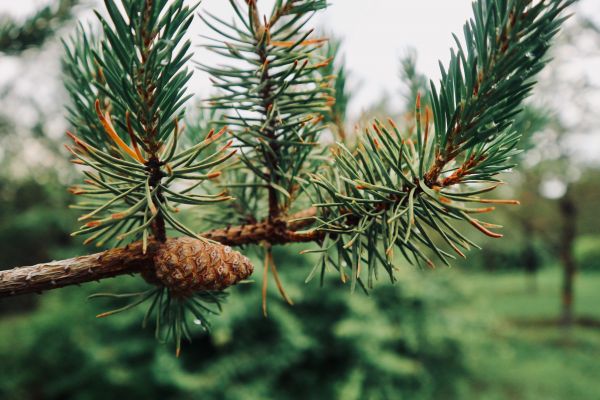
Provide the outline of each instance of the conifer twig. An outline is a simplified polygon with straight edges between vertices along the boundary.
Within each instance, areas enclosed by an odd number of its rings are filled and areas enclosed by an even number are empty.
[[[31,293],[37,293],[66,286],[101,280],[120,275],[138,273],[145,269],[150,269],[154,266],[152,259],[155,242],[150,241],[146,255],[142,250],[142,241],[120,248],[107,250],[103,252],[73,258],[0,271],[0,297]],[[312,224],[311,217],[316,214],[315,208],[310,208],[280,221],[277,227],[264,222],[205,232],[200,235],[226,245],[235,246],[250,244],[257,244],[264,241],[275,244],[289,243],[295,241],[294,232]],[[319,236],[314,236],[311,240],[316,240]]]

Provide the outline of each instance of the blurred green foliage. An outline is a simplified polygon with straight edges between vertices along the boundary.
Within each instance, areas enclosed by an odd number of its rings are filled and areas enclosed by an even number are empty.
[[[260,312],[260,292],[258,283],[239,287],[226,306],[222,316],[215,318],[211,336],[199,335],[186,347],[178,361],[171,347],[156,345],[151,330],[139,330],[142,310],[96,321],[92,316],[112,305],[105,302],[82,303],[83,295],[102,290],[134,290],[141,284],[135,279],[118,280],[48,293],[36,312],[3,319],[0,324],[0,399],[42,398],[47,399],[165,398],[180,399],[266,399],[273,398],[306,399],[413,399],[458,398],[469,376],[465,362],[465,345],[476,325],[457,309],[466,299],[445,274],[424,276],[406,269],[400,284],[381,286],[370,298],[360,294],[352,295],[337,282],[327,282],[328,291],[295,283],[285,285],[297,304],[293,307],[286,306],[274,289],[269,298],[269,318],[265,319]],[[277,260],[286,260],[283,275],[284,282],[301,282],[306,271],[296,267],[305,263],[287,249],[276,254]]]
[[[567,332],[558,327],[555,319],[560,300],[561,276],[559,267],[548,267],[541,271],[537,278],[537,291],[532,291],[522,275],[518,273],[505,273],[499,274],[479,273],[458,277],[472,297],[472,311],[480,315],[495,316],[490,331],[483,333],[488,339],[471,346],[469,365],[477,372],[471,377],[469,391],[465,399],[490,400],[563,400],[567,399],[588,400],[597,400],[600,387],[597,377],[600,373],[600,329],[591,325],[580,325]],[[586,316],[589,322],[600,319],[599,300],[600,274],[582,272],[578,280],[575,304],[577,315]]]
[[[68,209],[69,196],[65,189],[57,181],[57,176],[51,172],[43,173],[20,180],[11,180],[7,178],[0,178],[0,269],[4,269],[18,265],[28,265],[66,254],[73,253],[74,249],[69,252],[65,247],[71,243],[70,232],[72,228],[73,213]]]
[[[0,53],[13,54],[18,54],[29,48],[41,46],[45,41],[55,33],[55,31],[72,18],[72,9],[80,0],[54,0],[48,5],[40,9],[24,21],[16,21],[4,15],[0,15]]]
[[[596,271],[600,271],[600,235],[585,235],[587,236],[582,236],[577,239],[575,245],[575,256],[578,264],[582,270],[586,271],[591,270]]]
[[[65,189],[58,181],[56,174],[52,172],[38,171],[38,173],[23,179],[11,179],[0,174],[0,270],[11,268],[16,266],[29,265],[50,260],[73,256],[84,252],[83,247],[72,242],[70,235],[74,219],[71,211],[68,207],[69,196]],[[0,302],[0,319],[3,314],[13,314],[32,308],[35,303],[35,296],[26,296],[17,298],[9,302]],[[6,167],[8,163],[0,163],[0,166]]]
[[[215,318],[211,336],[198,334],[177,360],[172,347],[156,345],[151,330],[139,330],[143,309],[102,320],[94,320],[94,314],[115,305],[104,302],[81,302],[84,295],[107,289],[135,290],[142,284],[133,277],[47,293],[34,312],[0,318],[0,399],[89,399],[123,398],[172,399],[485,399],[595,399],[599,388],[594,376],[600,373],[597,357],[600,353],[600,332],[588,327],[575,328],[568,337],[555,326],[533,324],[555,316],[561,279],[556,268],[548,268],[539,274],[538,290],[532,293],[520,273],[490,274],[454,270],[418,273],[406,268],[398,285],[379,286],[370,297],[349,294],[346,287],[325,291],[292,283],[307,272],[298,267],[298,258],[290,250],[277,253],[277,260],[287,260],[283,280],[297,305],[288,307],[273,289],[269,297],[269,319],[264,319],[260,312],[260,281],[236,288],[221,317]],[[600,274],[583,273],[576,303],[579,315],[598,318]],[[330,289],[340,284],[326,281]]]

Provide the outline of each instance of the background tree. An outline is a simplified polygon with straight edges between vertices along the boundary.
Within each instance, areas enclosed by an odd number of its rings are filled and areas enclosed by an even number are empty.
[[[0,38],[0,52],[7,54],[18,54],[27,49],[43,45],[45,41],[55,33],[58,28],[72,18],[72,8],[80,2],[77,0],[60,0],[55,4],[51,4],[39,10],[33,15],[23,22],[17,22],[6,16],[1,17]]]
[[[576,182],[580,177],[582,169],[586,169],[586,162],[577,162],[579,157],[572,141],[589,133],[598,122],[592,109],[583,99],[594,94],[597,90],[588,79],[583,78],[575,82],[559,78],[560,71],[566,69],[571,60],[562,54],[569,51],[569,47],[579,50],[579,54],[583,57],[594,52],[593,48],[599,48],[598,36],[592,36],[593,47],[579,43],[575,38],[583,36],[585,31],[594,31],[593,22],[582,17],[576,24],[572,24],[565,37],[572,39],[556,49],[556,56],[559,60],[563,57],[563,62],[549,78],[555,80],[552,90],[560,89],[564,95],[571,99],[571,104],[575,107],[574,113],[581,117],[573,120],[574,114],[568,116],[557,108],[555,121],[550,127],[554,139],[553,144],[546,142],[548,147],[545,151],[549,153],[554,153],[554,162],[545,162],[545,174],[547,178],[559,182],[564,186],[562,192],[548,194],[557,198],[557,206],[561,220],[561,228],[557,245],[559,259],[563,268],[562,303],[561,320],[564,326],[570,326],[574,320],[574,282],[577,269],[577,264],[575,254],[575,241],[578,229],[577,223],[580,206],[575,191]],[[541,91],[551,90],[546,86],[542,86]]]
[[[565,30],[565,34],[553,50],[554,68],[544,74],[533,103],[519,119],[520,130],[526,134],[525,146],[527,151],[521,156],[524,167],[519,169],[519,179],[514,186],[528,192],[521,208],[512,213],[513,220],[521,226],[526,246],[533,246],[536,237],[545,242],[544,250],[561,264],[563,273],[560,320],[564,326],[570,326],[575,320],[574,304],[575,278],[577,269],[576,240],[579,233],[593,233],[589,225],[590,215],[584,218],[578,213],[585,212],[589,200],[598,198],[597,190],[583,183],[579,186],[579,180],[592,173],[597,166],[595,162],[585,155],[581,143],[594,141],[593,133],[598,122],[590,99],[598,92],[590,74],[584,73],[575,80],[569,77],[568,71],[581,60],[592,57],[599,44],[593,22],[579,15]],[[558,89],[561,94],[560,103],[552,96]],[[533,248],[525,248],[527,254],[532,255],[536,253]],[[548,218],[550,212],[555,218]]]

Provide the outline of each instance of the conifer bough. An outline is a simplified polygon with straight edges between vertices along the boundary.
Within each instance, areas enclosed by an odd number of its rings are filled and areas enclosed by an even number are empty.
[[[133,303],[100,316],[123,311],[142,303],[150,303],[144,323],[154,315],[157,334],[175,338],[177,344],[191,334],[187,323],[193,318],[206,323],[205,314],[218,311],[223,295],[222,289],[247,277],[253,270],[246,257],[224,246],[255,245],[264,251],[263,290],[266,294],[269,269],[283,297],[290,302],[279,279],[271,251],[273,245],[314,241],[318,247],[304,250],[319,257],[307,280],[333,266],[343,282],[369,290],[381,269],[394,281],[395,249],[409,262],[433,267],[435,258],[446,264],[475,245],[463,232],[468,224],[490,237],[501,237],[495,226],[479,219],[479,215],[493,211],[495,204],[516,204],[516,200],[499,200],[485,196],[499,185],[496,175],[512,167],[510,159],[517,153],[520,133],[512,128],[513,120],[535,83],[533,78],[544,66],[550,44],[566,17],[562,13],[574,0],[478,0],[473,3],[473,17],[464,26],[463,39],[456,38],[448,66],[440,65],[442,79],[415,98],[414,123],[399,127],[392,121],[375,121],[350,144],[342,123],[348,98],[344,85],[345,71],[337,56],[337,44],[330,45],[309,27],[312,15],[328,6],[324,0],[277,0],[269,13],[262,14],[257,0],[231,1],[232,21],[200,11],[198,16],[213,32],[204,46],[224,59],[218,67],[199,62],[197,67],[209,74],[216,90],[198,119],[184,126],[191,43],[184,38],[195,11],[180,0],[106,1],[107,19],[98,14],[103,34],[97,38],[82,29],[65,46],[66,85],[72,100],[67,112],[75,133],[70,133],[73,162],[84,166],[85,183],[70,189],[83,200],[73,206],[83,212],[77,235],[87,235],[86,241],[116,248],[99,254],[0,272],[0,295],[28,293],[139,271],[154,287],[144,292],[125,295],[104,293],[97,296],[130,297]],[[320,140],[321,132],[335,124],[341,141],[329,145]],[[188,222],[200,219],[202,223],[191,228]],[[176,232],[184,237],[169,238]]]

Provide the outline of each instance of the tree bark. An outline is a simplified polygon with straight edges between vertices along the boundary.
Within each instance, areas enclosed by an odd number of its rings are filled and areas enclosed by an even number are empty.
[[[150,246],[146,254],[142,254],[142,246],[139,241],[131,245],[125,247],[59,261],[43,263],[32,266],[16,268],[0,272],[0,297],[38,292],[91,281],[99,280],[124,274],[140,272],[142,269],[151,267],[154,243]]]
[[[153,256],[159,242],[150,241],[146,254],[142,254],[142,242],[136,242],[122,248],[112,249],[94,254],[29,266],[14,268],[10,270],[0,271],[0,297],[4,297],[29,293],[39,293],[43,291],[117,276],[125,274],[132,274],[141,272],[145,269],[154,269]],[[233,227],[205,232],[200,235],[226,245],[235,246],[250,244],[257,244],[264,241],[274,244],[315,241],[321,237],[317,234],[300,234],[295,232],[308,226],[314,221],[310,218],[316,215],[316,209],[312,207],[273,224],[266,222]],[[309,218],[301,221],[293,221],[301,218]]]
[[[278,244],[305,242],[313,241],[318,239],[321,235],[304,235],[298,234],[295,232],[312,224],[312,219],[306,219],[298,221],[293,221],[302,218],[310,218],[316,216],[316,208],[312,207],[295,214],[285,219],[277,220],[273,222],[265,221],[253,224],[230,227],[222,229],[218,229],[206,232],[200,235],[208,239],[211,239],[226,245],[235,246],[260,243],[262,241],[266,241],[273,245]]]
[[[559,201],[559,206],[562,222],[562,226],[560,242],[560,258],[563,269],[562,298],[561,324],[565,327],[569,327],[573,324],[574,318],[573,304],[574,298],[574,282],[577,269],[574,253],[574,244],[576,236],[576,227],[577,208],[569,188],[566,193]]]
[[[536,233],[533,225],[529,219],[529,217],[525,217],[520,220],[524,237],[526,238],[524,248],[521,253],[521,257],[527,278],[527,288],[529,292],[533,293],[537,292],[538,287],[537,284],[537,275],[540,265],[540,260],[536,250],[534,241]]]

